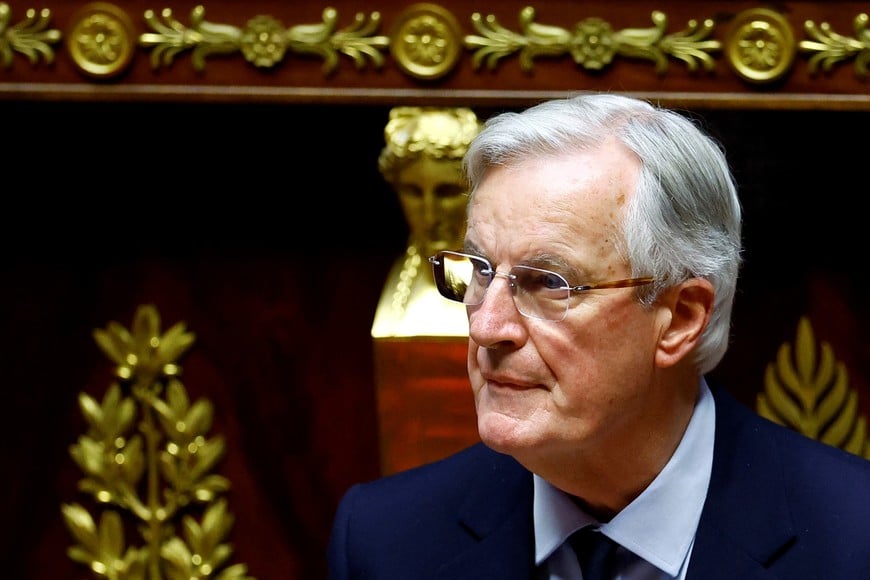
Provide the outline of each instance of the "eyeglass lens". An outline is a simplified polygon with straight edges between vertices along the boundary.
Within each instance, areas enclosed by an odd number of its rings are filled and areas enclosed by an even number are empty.
[[[558,321],[563,319],[566,314],[571,291],[566,280],[559,274],[549,271],[527,266],[516,266],[508,273],[496,272],[485,259],[469,255],[445,251],[436,255],[433,261],[433,272],[439,292],[446,298],[469,305],[478,305],[483,302],[486,291],[496,276],[507,277],[517,309],[526,316],[548,320]]]

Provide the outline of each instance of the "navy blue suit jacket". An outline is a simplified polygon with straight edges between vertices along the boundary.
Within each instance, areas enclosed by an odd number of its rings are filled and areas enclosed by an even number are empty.
[[[870,461],[811,439],[759,417],[719,388],[712,387],[716,404],[716,431],[711,481],[690,560],[688,580],[870,580]],[[511,458],[478,444],[446,459],[349,489],[338,507],[328,551],[330,580],[425,580],[529,580],[535,577],[532,511],[533,475]]]

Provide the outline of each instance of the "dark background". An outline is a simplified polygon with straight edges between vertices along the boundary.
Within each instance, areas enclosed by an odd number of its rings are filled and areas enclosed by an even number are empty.
[[[7,102],[2,102],[0,276],[0,349],[3,353],[2,485],[0,489],[0,573],[5,578],[58,580],[87,577],[87,571],[64,555],[72,541],[61,519],[61,504],[88,500],[75,487],[81,475],[67,450],[86,429],[76,399],[81,391],[99,400],[112,381],[112,367],[91,336],[113,320],[129,329],[138,305],[155,304],[166,328],[183,321],[197,340],[183,359],[182,381],[193,399],[206,396],[215,406],[214,432],[227,438],[227,454],[219,470],[232,481],[228,508],[235,516],[233,562],[242,562],[256,578],[326,578],[325,551],[335,506],[349,484],[379,476],[378,428],[370,329],[383,282],[394,259],[404,251],[407,231],[397,199],[376,169],[389,109],[383,106],[331,105]],[[859,141],[870,129],[866,113],[828,111],[718,110],[694,111],[723,142],[737,177],[745,210],[745,260],[735,312],[733,347],[716,374],[750,407],[763,386],[764,373],[783,343],[794,342],[799,317],[808,316],[818,341],[827,341],[848,369],[851,387],[868,392],[866,282],[866,155]],[[477,110],[482,119],[495,111]]]

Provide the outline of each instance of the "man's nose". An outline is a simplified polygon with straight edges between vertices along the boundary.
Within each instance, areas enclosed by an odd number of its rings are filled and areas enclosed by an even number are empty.
[[[514,281],[511,275],[506,273],[496,272],[492,281],[485,294],[482,303],[469,309],[469,331],[471,339],[481,347],[488,348],[509,344],[517,345],[522,343],[526,334],[525,327],[522,321],[522,316],[518,310],[514,301],[515,290],[513,285]]]

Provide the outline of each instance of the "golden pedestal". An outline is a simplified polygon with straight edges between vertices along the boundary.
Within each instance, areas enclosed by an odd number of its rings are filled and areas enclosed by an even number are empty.
[[[467,337],[411,337],[407,338],[375,337],[374,342],[375,366],[382,474],[386,475],[444,457],[479,440],[476,415],[467,372]]]
[[[467,373],[468,324],[465,305],[445,300],[438,292],[431,276],[416,248],[410,247],[405,258],[394,265],[379,302],[372,328],[375,379],[382,473],[389,474],[441,458],[479,440],[473,397]]]

